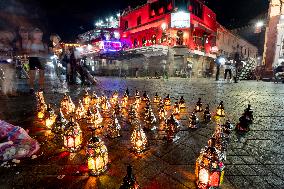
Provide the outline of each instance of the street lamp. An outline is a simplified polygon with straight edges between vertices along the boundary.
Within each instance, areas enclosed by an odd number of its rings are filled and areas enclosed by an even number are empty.
[[[262,28],[264,26],[264,22],[262,21],[258,21],[255,26],[258,28]]]

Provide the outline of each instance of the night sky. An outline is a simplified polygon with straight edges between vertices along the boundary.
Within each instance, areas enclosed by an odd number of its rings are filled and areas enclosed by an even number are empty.
[[[0,0],[0,29],[9,29],[16,28],[19,24],[37,26],[42,28],[47,36],[51,33],[58,33],[65,41],[74,40],[77,34],[82,33],[90,29],[92,29],[95,21],[113,15],[119,11],[121,11],[130,5],[134,7],[145,2],[147,0],[74,0],[59,0],[55,1],[49,0]],[[248,25],[252,19],[267,12],[268,6],[268,0],[207,0],[206,4],[216,12],[218,21],[223,25],[231,29],[236,27]],[[15,16],[11,20],[11,15]]]

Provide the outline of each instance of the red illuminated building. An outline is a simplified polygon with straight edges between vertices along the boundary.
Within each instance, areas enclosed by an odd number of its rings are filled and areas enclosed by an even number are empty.
[[[127,42],[129,48],[133,48],[156,45],[163,45],[171,47],[179,46],[182,47],[187,47],[191,52],[196,51],[203,52],[207,54],[210,53],[211,47],[216,47],[216,35],[217,31],[216,20],[216,14],[210,9],[200,0],[148,0],[147,3],[134,9],[128,9],[121,15],[120,20],[121,38]]]

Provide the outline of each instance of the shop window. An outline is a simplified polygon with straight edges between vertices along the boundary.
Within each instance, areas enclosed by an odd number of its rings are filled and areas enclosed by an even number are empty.
[[[128,21],[125,21],[125,30],[127,30],[129,28],[128,23]]]
[[[137,21],[137,26],[141,25],[141,16],[138,16]]]

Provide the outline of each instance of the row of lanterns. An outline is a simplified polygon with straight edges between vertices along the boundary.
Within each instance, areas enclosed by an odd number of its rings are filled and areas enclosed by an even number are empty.
[[[107,129],[109,138],[115,138],[120,136],[120,126],[117,118],[122,111],[123,110],[128,113],[128,119],[133,129],[130,140],[131,140],[132,148],[135,153],[139,154],[146,150],[147,144],[147,137],[140,123],[138,111],[144,103],[144,118],[143,120],[146,124],[145,128],[151,130],[153,125],[157,120],[152,110],[150,103],[151,101],[149,97],[145,92],[141,98],[137,90],[134,97],[134,103],[130,103],[128,88],[119,103],[119,97],[117,90],[108,101],[105,96],[98,97],[94,92],[92,96],[86,91],[77,108],[69,95],[64,95],[63,99],[61,100],[59,114],[57,116],[50,105],[46,105],[42,92],[37,93],[37,118],[45,120],[46,127],[56,134],[62,134],[64,146],[69,152],[75,152],[81,148],[83,135],[80,126],[77,121],[85,120],[92,130],[92,131],[100,128],[104,118],[113,120],[108,125]],[[169,94],[163,99],[156,94],[152,102],[158,106],[159,114],[159,120],[165,124],[166,139],[170,141],[174,139],[180,128],[180,124],[176,117],[180,112],[186,108],[186,104],[184,99],[182,96],[175,104],[171,115],[167,118],[165,107],[171,107],[171,100]],[[98,137],[93,134],[91,138],[87,143],[86,152],[88,160],[88,167],[91,175],[98,175],[105,171],[108,161],[108,153],[107,148],[103,141]],[[208,104],[204,110],[203,109],[201,99],[199,98],[194,110],[189,119],[189,127],[194,128],[198,128],[199,121],[196,115],[196,112],[203,112],[204,121],[207,123],[211,121],[211,115]],[[216,116],[225,117],[224,106],[222,101],[217,108]]]

